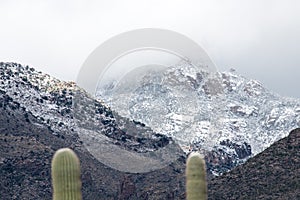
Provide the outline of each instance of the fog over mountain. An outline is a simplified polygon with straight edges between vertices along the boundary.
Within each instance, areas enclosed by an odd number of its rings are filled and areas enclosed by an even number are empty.
[[[215,62],[221,72],[233,68],[237,69],[238,73],[250,78],[260,80],[265,87],[284,96],[300,97],[296,86],[300,85],[300,80],[297,76],[300,72],[300,58],[298,54],[300,46],[300,2],[295,0],[268,0],[264,1],[256,0],[241,1],[233,0],[224,2],[216,0],[208,1],[200,0],[192,0],[187,3],[179,0],[151,1],[132,0],[126,1],[119,0],[105,1],[86,1],[82,0],[70,1],[45,1],[31,0],[30,3],[15,1],[0,1],[0,22],[1,26],[0,39],[0,61],[17,62],[29,65],[63,80],[75,80],[81,66],[90,53],[98,46],[108,39],[116,35],[130,30],[142,28],[159,28],[172,30],[185,35],[201,45]]]

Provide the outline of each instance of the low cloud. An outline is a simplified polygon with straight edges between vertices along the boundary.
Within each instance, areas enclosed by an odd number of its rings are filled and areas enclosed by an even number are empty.
[[[171,0],[159,1],[155,0],[151,1],[132,0],[124,1],[119,0],[105,1],[86,1],[82,0],[72,1],[45,1],[31,0],[30,2],[0,1],[0,22],[1,26],[0,39],[0,61],[14,61],[32,65],[40,70],[65,80],[75,80],[81,65],[90,53],[99,45],[107,39],[117,34],[133,29],[150,27],[170,29],[181,33],[193,39],[205,48],[221,70],[226,70],[232,67],[236,68],[238,72],[249,78],[255,78],[277,93],[288,96],[300,97],[296,86],[300,85],[300,79],[296,77],[300,70],[300,56],[297,55],[300,50],[300,2],[295,0],[279,1],[274,0],[260,1],[216,1],[201,1],[197,0],[187,1]]]

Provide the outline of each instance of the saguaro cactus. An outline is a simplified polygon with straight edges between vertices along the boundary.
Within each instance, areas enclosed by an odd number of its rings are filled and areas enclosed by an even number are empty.
[[[206,173],[205,162],[201,155],[198,153],[191,153],[188,158],[187,162],[186,171],[186,190],[187,200],[206,200],[207,198],[207,192]]]
[[[77,156],[71,149],[67,148],[63,148],[58,150],[55,154],[52,160],[52,174],[53,196],[53,200],[81,200],[82,198],[81,190],[80,169],[80,164],[79,160]]]

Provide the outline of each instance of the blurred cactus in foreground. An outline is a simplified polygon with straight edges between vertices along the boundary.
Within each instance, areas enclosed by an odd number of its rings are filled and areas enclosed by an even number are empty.
[[[53,200],[81,200],[82,198],[81,190],[80,169],[80,164],[79,160],[77,156],[71,149],[67,148],[57,150],[52,160],[52,174],[53,196]]]
[[[207,190],[206,175],[206,171],[205,162],[202,156],[198,153],[191,153],[188,158],[187,160],[186,173],[186,192],[187,200],[206,200],[207,198]]]

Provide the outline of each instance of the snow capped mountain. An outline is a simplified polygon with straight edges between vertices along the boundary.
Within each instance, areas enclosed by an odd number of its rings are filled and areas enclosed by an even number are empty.
[[[217,78],[187,64],[181,64],[163,71],[153,71],[135,82],[139,85],[132,90],[132,84],[128,88],[126,84],[111,96],[116,83],[109,85],[109,89],[100,92],[102,100],[96,100],[73,82],[64,82],[37,71],[29,67],[14,63],[0,63],[0,107],[9,109],[12,111],[20,109],[32,114],[37,120],[37,125],[46,126],[58,137],[63,137],[67,134],[74,135],[75,140],[80,140],[84,142],[91,141],[86,147],[91,151],[97,148],[108,154],[92,154],[109,166],[117,160],[104,160],[107,156],[113,153],[130,160],[119,166],[121,170],[129,166],[131,160],[138,159],[134,169],[130,168],[126,171],[139,169],[146,166],[145,162],[139,162],[145,159],[162,166],[183,155],[182,149],[187,153],[191,150],[199,150],[204,153],[209,171],[216,175],[229,170],[262,151],[274,142],[286,136],[288,132],[298,126],[300,122],[300,100],[283,98],[265,89],[259,82],[241,77],[232,71],[217,74]],[[147,157],[147,153],[151,154],[168,149],[162,153],[157,153],[155,157]],[[114,111],[104,105],[103,101],[111,107]],[[129,152],[125,155],[119,152]],[[27,119],[29,124],[31,119]],[[135,155],[144,155],[139,157]]]
[[[64,82],[42,73],[36,71],[32,68],[14,63],[0,63],[0,98],[1,102],[0,107],[11,110],[13,116],[15,110],[21,109],[34,116],[39,126],[46,126],[58,137],[64,138],[67,134],[75,139],[81,141],[94,157],[103,163],[113,168],[123,171],[136,172],[151,171],[164,166],[174,160],[183,155],[181,149],[168,137],[158,133],[154,133],[150,128],[139,122],[120,117],[117,113],[114,113],[100,102],[94,99],[82,89],[72,82]],[[158,150],[167,146],[166,158],[161,158],[156,155],[150,156],[152,152],[159,152]],[[148,165],[141,160],[149,159]],[[32,123],[29,119],[25,116],[28,123]],[[129,161],[124,163],[124,159]]]
[[[208,164],[212,169],[213,173],[217,175],[245,161],[249,158],[263,151],[276,141],[286,136],[293,129],[300,126],[300,100],[282,97],[263,87],[258,81],[248,79],[239,75],[234,71],[212,74],[204,71],[200,68],[189,63],[182,62],[177,65],[158,71],[148,72],[127,84],[124,80],[119,86],[117,81],[108,84],[109,88],[99,86],[97,96],[123,116],[144,123],[156,131],[173,138],[186,153],[192,150],[200,150],[207,156]]]

